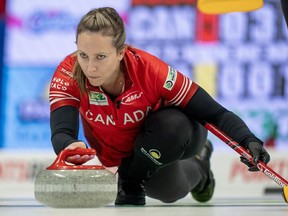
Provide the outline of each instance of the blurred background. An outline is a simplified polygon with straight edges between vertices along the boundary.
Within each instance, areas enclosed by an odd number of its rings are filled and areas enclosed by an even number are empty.
[[[50,139],[48,89],[53,72],[61,60],[76,49],[75,42],[75,27],[82,16],[91,9],[102,6],[111,6],[117,9],[125,21],[127,32],[127,43],[141,48],[161,58],[172,66],[191,78],[205,89],[220,103],[244,119],[256,136],[263,140],[272,155],[271,166],[284,177],[288,178],[288,58],[288,32],[281,8],[279,0],[265,0],[264,6],[256,11],[244,13],[239,12],[219,15],[209,15],[201,13],[196,7],[197,0],[83,0],[79,1],[67,0],[0,0],[0,105],[0,190],[6,187],[8,182],[28,184],[30,189],[36,174],[55,158]],[[224,144],[212,135],[209,134],[216,151],[214,158],[215,173],[222,179],[216,194],[229,194],[229,187],[237,185],[250,191],[253,183],[261,194],[274,183],[262,174],[246,175],[246,168],[239,164],[239,158]],[[82,131],[80,131],[80,139],[84,139]],[[4,195],[10,195],[15,188]]]

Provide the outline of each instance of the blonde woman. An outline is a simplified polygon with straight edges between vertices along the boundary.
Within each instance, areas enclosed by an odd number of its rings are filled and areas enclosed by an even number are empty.
[[[269,161],[269,155],[263,147],[263,142],[254,135],[240,118],[220,105],[209,96],[201,87],[178,71],[156,57],[144,51],[125,44],[126,36],[123,21],[115,9],[106,7],[95,9],[84,15],[77,27],[76,38],[77,49],[75,53],[68,55],[59,65],[55,72],[50,85],[51,124],[52,142],[54,149],[57,154],[65,148],[94,148],[97,152],[97,156],[105,167],[118,166],[118,193],[115,201],[115,205],[146,205],[145,196],[160,200],[166,203],[172,203],[184,197],[191,192],[193,198],[200,202],[208,202],[212,197],[215,185],[215,180],[210,169],[210,159],[213,149],[211,144],[207,139],[207,130],[195,120],[204,120],[214,124],[247,149],[253,154],[255,162],[259,159],[266,163]],[[81,156],[76,155],[67,158],[67,161],[76,164],[81,164],[91,159],[88,155]],[[88,143],[78,140],[79,120],[79,112],[81,117],[85,137]],[[249,166],[251,171],[258,169],[246,161],[241,161]]]

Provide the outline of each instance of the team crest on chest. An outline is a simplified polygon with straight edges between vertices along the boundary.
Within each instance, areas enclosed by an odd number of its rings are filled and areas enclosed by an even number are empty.
[[[89,94],[89,100],[90,104],[102,106],[107,106],[109,104],[108,101],[107,96],[104,94],[100,92],[95,92],[91,91]]]

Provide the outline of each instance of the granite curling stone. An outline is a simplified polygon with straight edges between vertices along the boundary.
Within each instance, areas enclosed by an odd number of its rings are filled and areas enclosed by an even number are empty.
[[[115,174],[107,170],[105,167],[97,165],[68,165],[65,161],[66,157],[74,155],[96,154],[95,149],[81,149],[69,150],[68,149],[62,151],[58,156],[51,166],[47,167],[46,170],[39,172],[35,179],[34,186],[34,194],[37,201],[47,206],[57,208],[88,208],[103,207],[112,203],[115,199],[117,191],[117,182]]]

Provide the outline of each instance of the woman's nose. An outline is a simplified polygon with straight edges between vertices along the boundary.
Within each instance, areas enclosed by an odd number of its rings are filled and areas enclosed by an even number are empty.
[[[97,67],[95,63],[93,62],[88,62],[87,70],[90,72],[95,72]]]

